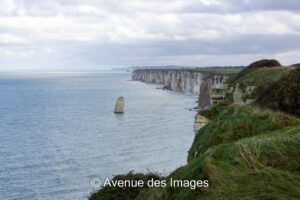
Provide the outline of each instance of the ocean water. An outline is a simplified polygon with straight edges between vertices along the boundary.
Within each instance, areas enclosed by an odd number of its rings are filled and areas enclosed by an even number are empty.
[[[196,106],[196,98],[176,92],[157,90],[157,86],[140,82],[130,81],[130,73],[86,72],[72,72],[16,73],[0,73],[0,199],[8,200],[13,199],[31,200],[40,199],[47,200],[60,199],[87,199],[90,193],[98,189],[92,187],[90,182],[92,178],[110,178],[114,175],[131,171],[140,172],[154,171],[165,174],[186,163],[187,152],[192,143],[194,137],[193,124],[195,112],[187,110]],[[116,99],[120,96],[125,96],[125,114],[113,114]]]

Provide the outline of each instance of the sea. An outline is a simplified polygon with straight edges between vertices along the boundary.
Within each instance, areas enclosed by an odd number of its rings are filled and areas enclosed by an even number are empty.
[[[194,136],[193,125],[195,113],[189,109],[196,106],[197,98],[183,93],[161,90],[158,85],[150,84],[131,80],[131,73],[111,71],[57,72],[52,71],[44,72],[0,72],[0,200],[41,200],[88,199],[89,195],[99,189],[90,184],[94,177],[102,180],[131,171],[138,172],[154,172],[166,175],[181,166],[186,164],[187,152],[193,141]],[[123,96],[125,100],[125,111],[122,115],[113,113],[116,101],[119,96]]]

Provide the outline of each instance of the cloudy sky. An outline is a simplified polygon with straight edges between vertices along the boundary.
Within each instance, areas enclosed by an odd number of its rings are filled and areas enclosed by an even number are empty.
[[[263,58],[277,58],[284,64],[291,64],[300,62],[300,5],[299,0],[170,0],[13,0],[0,0],[0,70],[19,69],[101,69],[111,67],[146,65],[174,65],[197,66],[228,65],[246,65],[255,60]]]

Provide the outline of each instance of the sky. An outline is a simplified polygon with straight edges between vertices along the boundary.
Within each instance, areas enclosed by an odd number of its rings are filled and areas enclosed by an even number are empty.
[[[185,66],[247,65],[254,61],[265,58],[274,58],[279,60],[282,64],[287,65],[300,62],[300,5],[299,0],[182,0],[24,0],[0,0],[0,70],[21,69],[57,70],[104,69],[116,67],[176,65]]]

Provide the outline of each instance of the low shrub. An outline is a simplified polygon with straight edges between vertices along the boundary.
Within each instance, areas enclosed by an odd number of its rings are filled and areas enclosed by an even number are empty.
[[[107,186],[103,187],[95,193],[92,194],[89,198],[89,200],[132,200],[136,198],[139,194],[142,191],[148,188],[146,183],[145,185],[144,183],[144,187],[113,187]],[[133,173],[133,171],[132,171],[125,175],[119,175],[115,176],[112,180],[114,181],[121,180],[126,181],[124,180],[133,181],[137,181],[141,180],[145,183],[150,180],[152,179],[157,180],[161,180],[164,178],[163,177],[157,174],[153,173],[150,172],[146,174],[138,173]]]
[[[297,69],[291,71],[289,74],[282,76],[279,80],[271,82],[267,84],[262,85],[258,88],[259,94],[257,100],[257,102],[260,106],[282,111],[300,117],[300,67],[295,68]]]
[[[229,80],[228,79],[228,83],[233,83],[235,82],[242,77],[251,72],[254,70],[261,68],[265,68],[281,66],[281,65],[278,61],[273,59],[271,60],[264,59],[264,60],[257,61],[253,63],[252,63],[248,66],[238,73],[233,77]]]

